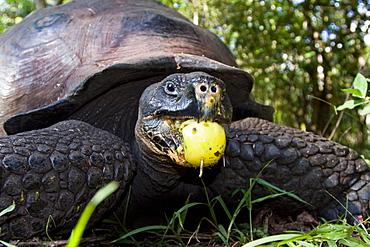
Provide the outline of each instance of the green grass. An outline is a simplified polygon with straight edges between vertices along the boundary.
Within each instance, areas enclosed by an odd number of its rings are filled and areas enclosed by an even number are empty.
[[[206,203],[188,202],[170,217],[167,225],[157,225],[144,227],[127,232],[112,242],[114,243],[129,244],[139,246],[168,246],[172,245],[185,246],[194,242],[198,242],[197,239],[202,238],[204,243],[221,244],[224,246],[244,246],[246,247],[259,246],[321,246],[325,243],[330,247],[339,244],[343,246],[366,246],[365,241],[369,244],[367,228],[362,224],[354,226],[348,224],[343,220],[339,220],[335,222],[325,222],[307,233],[297,231],[271,236],[267,236],[267,229],[258,229],[252,225],[252,210],[254,204],[262,201],[280,196],[288,196],[305,203],[298,197],[292,193],[284,191],[270,184],[266,181],[258,177],[250,180],[250,186],[248,190],[238,190],[233,194],[242,193],[243,197],[235,210],[231,211],[226,205],[221,196],[210,199],[207,193],[206,187],[202,181],[206,195]],[[190,232],[184,229],[184,224],[188,213],[188,209],[194,207],[207,207],[210,214],[210,218],[202,218],[194,232]],[[253,200],[251,198],[251,193],[256,182],[274,193],[267,196]],[[245,207],[249,213],[249,223],[238,225],[235,221]],[[217,212],[218,214],[224,213],[229,220],[228,224],[220,224],[215,209],[216,206],[221,206],[223,212]],[[202,225],[205,221],[212,226],[211,233],[206,233],[208,237],[200,231]],[[141,233],[148,237],[144,240],[136,240],[135,235]],[[363,240],[363,241],[353,237],[354,233],[358,234]],[[257,233],[260,237],[261,233],[266,236],[255,240]]]
[[[235,220],[238,216],[241,209],[247,207],[250,212],[254,203],[274,197],[284,195],[293,196],[289,193],[285,192],[276,194],[255,200],[250,201],[250,190],[244,192],[244,196],[236,210],[231,213],[220,196],[218,196],[210,200],[207,197],[207,203],[188,203],[173,214],[166,226],[160,225],[150,226],[144,227],[130,231],[112,242],[116,243],[129,244],[139,246],[186,246],[192,242],[210,243],[225,246],[241,246],[245,247],[266,246],[310,247],[327,246],[331,247],[338,246],[370,246],[370,236],[366,225],[370,224],[369,219],[357,225],[351,225],[342,219],[323,223],[308,232],[298,231],[290,231],[286,233],[271,236],[267,236],[254,240],[256,233],[260,230],[249,224],[249,227],[244,225],[237,225]],[[193,232],[189,232],[183,228],[188,209],[192,207],[198,207],[203,206],[208,207],[211,214],[211,218],[203,218],[199,224],[197,230]],[[217,224],[217,216],[213,208],[218,204],[221,205],[229,220],[230,220],[228,225]],[[200,230],[203,221],[207,221],[213,228],[211,233],[207,233],[207,238]],[[134,235],[139,233],[143,233],[150,237],[143,240],[135,240]],[[252,179],[251,184],[253,185],[257,182],[266,185],[264,180],[258,179]],[[267,235],[267,230],[265,229],[262,234]],[[196,241],[199,237],[205,241]],[[250,217],[249,222],[253,222]]]
[[[243,247],[268,246],[290,246],[288,247],[303,246],[311,247],[318,246],[339,246],[339,244],[342,246],[369,246],[370,242],[368,231],[364,225],[370,222],[364,222],[357,225],[349,225],[343,220],[337,220],[332,222],[325,222],[307,233],[301,232],[294,232],[292,231],[288,233],[265,237],[243,245]]]
[[[280,196],[288,196],[304,203],[307,203],[292,193],[284,191],[272,185],[259,177],[250,179],[250,186],[248,190],[238,190],[233,194],[242,193],[243,197],[235,210],[231,211],[226,205],[221,196],[210,199],[207,193],[206,187],[202,180],[206,196],[206,203],[192,202],[187,201],[185,205],[175,212],[174,212],[167,225],[157,225],[144,227],[127,232],[112,242],[140,246],[187,246],[191,243],[196,242],[202,242],[202,244],[207,244],[227,246],[241,246],[245,247],[264,246],[312,247],[325,246],[333,247],[336,246],[369,246],[370,242],[369,234],[366,225],[370,223],[369,219],[357,225],[349,225],[346,220],[340,219],[334,221],[322,223],[308,232],[298,231],[292,231],[282,234],[268,236],[268,228],[260,229],[252,225],[252,210],[254,204],[262,201]],[[210,214],[210,218],[202,218],[194,232],[190,232],[183,228],[186,218],[191,216],[187,216],[188,209],[193,207],[207,207]],[[253,200],[251,198],[251,193],[256,183],[261,185],[273,193],[264,197]],[[240,213],[245,207],[249,213],[248,224],[237,224],[236,220]],[[217,212],[218,214],[223,213],[227,216],[229,223],[225,225],[218,223],[218,218],[215,209],[216,206],[221,206],[223,212]],[[211,233],[202,233],[200,230],[204,220],[212,226]],[[144,240],[136,240],[134,236],[140,233],[149,236]]]

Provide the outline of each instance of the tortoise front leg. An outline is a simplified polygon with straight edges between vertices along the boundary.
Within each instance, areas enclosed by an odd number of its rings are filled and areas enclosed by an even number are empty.
[[[119,138],[108,132],[97,129],[83,122],[71,120],[57,124],[45,129],[31,131],[0,138],[0,157],[1,161],[0,170],[0,211],[15,203],[15,209],[0,218],[1,235],[0,239],[4,240],[13,239],[26,239],[36,235],[45,235],[48,219],[51,218],[48,227],[50,233],[63,233],[70,232],[75,225],[80,215],[85,207],[97,190],[113,180],[118,181],[121,185],[117,192],[110,196],[98,207],[90,221],[90,226],[100,220],[105,212],[109,211],[117,201],[121,200],[126,186],[132,176],[135,167],[128,146]]]
[[[284,215],[293,215],[304,210],[316,211],[321,216],[329,220],[340,217],[346,210],[333,198],[337,198],[345,207],[346,203],[346,198],[348,194],[348,210],[356,216],[361,215],[366,218],[369,214],[370,180],[369,168],[363,159],[353,150],[318,135],[279,125],[263,120],[255,118],[249,118],[232,123],[225,157],[226,163],[211,189],[217,194],[227,195],[226,199],[232,201],[231,194],[238,188],[248,189],[249,185],[249,179],[257,176],[263,168],[261,178],[286,191],[292,192],[312,205],[303,204],[285,196],[265,203]],[[255,197],[260,197],[268,194],[267,190],[261,186],[256,186],[253,193]],[[269,162],[271,162],[264,170],[263,167]]]

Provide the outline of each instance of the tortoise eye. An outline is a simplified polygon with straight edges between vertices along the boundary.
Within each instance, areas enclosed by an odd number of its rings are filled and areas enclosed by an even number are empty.
[[[165,92],[170,95],[172,96],[176,96],[178,94],[177,89],[173,82],[167,82],[164,87]]]

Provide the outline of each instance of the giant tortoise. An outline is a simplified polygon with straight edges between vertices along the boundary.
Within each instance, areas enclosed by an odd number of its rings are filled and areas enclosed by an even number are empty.
[[[114,212],[121,216],[127,209],[128,222],[135,224],[158,223],[164,214],[183,205],[188,197],[193,201],[205,201],[205,192],[199,177],[199,169],[203,169],[203,180],[210,197],[221,195],[229,207],[233,207],[238,201],[238,195],[232,196],[237,189],[248,189],[250,178],[257,177],[262,170],[261,178],[285,191],[292,191],[307,203],[285,197],[264,203],[278,213],[292,216],[306,210],[320,217],[330,219],[339,218],[348,209],[354,217],[367,217],[370,188],[368,167],[355,151],[317,135],[272,123],[273,108],[256,103],[250,95],[254,80],[248,73],[238,68],[230,51],[214,34],[193,24],[174,10],[158,2],[145,0],[79,0],[67,4],[36,11],[0,36],[0,53],[1,121],[8,135],[0,138],[1,179],[0,211],[15,203],[15,209],[0,217],[1,239],[22,239],[45,234],[46,228],[50,234],[60,234],[71,230],[87,203],[98,189],[113,180],[120,182],[120,188],[99,206],[91,220],[91,226]],[[220,126],[227,139],[226,148],[213,153],[218,159],[203,167],[203,157],[198,165],[186,158],[185,128],[192,126],[190,132],[197,130],[199,124]],[[270,193],[261,186],[255,186],[253,195],[257,197]]]

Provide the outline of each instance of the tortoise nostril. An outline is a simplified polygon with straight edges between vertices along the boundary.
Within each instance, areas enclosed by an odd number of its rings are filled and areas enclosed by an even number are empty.
[[[212,93],[216,93],[218,91],[216,86],[211,86],[211,91]]]
[[[200,88],[201,92],[206,92],[207,91],[207,87],[204,85],[203,84]]]

